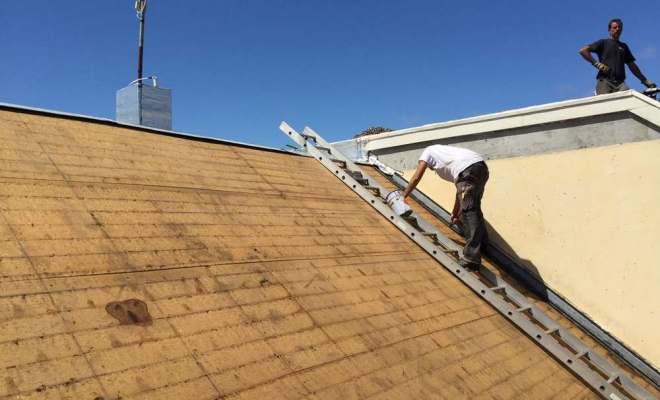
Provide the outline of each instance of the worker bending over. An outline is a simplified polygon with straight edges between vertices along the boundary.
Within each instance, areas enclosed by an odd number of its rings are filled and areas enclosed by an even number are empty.
[[[454,183],[457,189],[455,200],[451,216],[451,223],[454,224],[460,219],[464,227],[467,243],[463,250],[463,258],[458,262],[462,267],[477,271],[481,262],[481,252],[489,242],[481,207],[481,203],[486,183],[489,178],[488,168],[482,156],[470,150],[443,145],[432,145],[424,150],[419,160],[418,167],[403,193],[406,199],[419,183],[427,168],[433,170],[443,179]]]

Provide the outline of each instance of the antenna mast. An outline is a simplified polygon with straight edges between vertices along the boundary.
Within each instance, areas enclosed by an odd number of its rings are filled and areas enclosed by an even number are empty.
[[[142,84],[143,57],[144,28],[147,4],[147,0],[137,0],[135,3],[135,9],[137,13],[137,16],[140,22],[139,44],[138,61],[138,85],[141,86]]]

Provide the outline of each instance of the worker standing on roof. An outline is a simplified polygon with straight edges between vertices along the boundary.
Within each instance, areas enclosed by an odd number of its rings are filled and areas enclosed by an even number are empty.
[[[629,90],[625,82],[626,77],[625,70],[625,64],[627,64],[630,70],[646,87],[651,88],[656,87],[655,83],[647,79],[635,63],[635,59],[627,45],[619,40],[623,30],[623,22],[619,19],[612,19],[608,25],[608,29],[610,37],[607,39],[602,39],[582,48],[579,52],[581,56],[599,70],[596,77],[597,81],[596,90],[597,95]],[[599,59],[598,62],[592,57],[590,53],[596,53]]]
[[[463,250],[463,258],[458,262],[461,266],[474,270],[478,270],[481,260],[481,252],[489,242],[481,207],[481,203],[486,183],[489,178],[488,168],[482,156],[470,150],[443,145],[433,145],[426,148],[419,159],[417,169],[403,193],[404,198],[408,197],[421,180],[427,168],[433,170],[443,179],[454,183],[457,189],[451,219],[452,225],[460,219],[466,231],[465,235],[467,243]]]

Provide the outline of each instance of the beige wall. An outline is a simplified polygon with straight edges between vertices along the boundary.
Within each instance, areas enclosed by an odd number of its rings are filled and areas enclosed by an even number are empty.
[[[657,342],[660,320],[660,266],[657,261],[660,231],[660,140],[490,161],[491,178],[486,188],[483,208],[486,218],[492,229],[494,242],[514,256],[552,288],[601,326],[657,367],[660,363],[660,347]],[[451,210],[454,192],[453,185],[439,179],[435,174],[427,173],[419,187],[446,208]],[[405,177],[409,179],[413,171],[406,171]]]

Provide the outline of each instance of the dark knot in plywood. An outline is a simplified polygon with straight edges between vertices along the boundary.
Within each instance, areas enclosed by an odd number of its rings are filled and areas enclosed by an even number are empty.
[[[145,326],[153,324],[152,318],[149,314],[147,304],[143,301],[136,299],[129,299],[123,301],[111,302],[106,305],[106,310],[112,317],[116,319],[122,324],[129,324]]]

